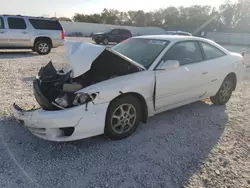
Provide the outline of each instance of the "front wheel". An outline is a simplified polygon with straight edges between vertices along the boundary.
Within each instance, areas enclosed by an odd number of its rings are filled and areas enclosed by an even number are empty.
[[[47,41],[37,41],[35,45],[35,49],[38,54],[43,55],[49,54],[51,50],[51,44]]]
[[[232,93],[234,89],[233,90],[234,86],[234,83],[230,77],[227,77],[223,82],[218,92],[217,92],[215,96],[210,97],[211,102],[216,105],[224,105],[228,102],[231,97]]]
[[[133,134],[136,130],[139,125],[141,120],[142,114],[141,106],[139,102],[135,97],[131,96],[126,96],[111,102],[111,103],[107,112],[105,127],[104,134],[108,139],[115,140],[119,140],[127,137]]]
[[[106,37],[103,41],[104,46],[105,45],[108,45],[109,41]]]

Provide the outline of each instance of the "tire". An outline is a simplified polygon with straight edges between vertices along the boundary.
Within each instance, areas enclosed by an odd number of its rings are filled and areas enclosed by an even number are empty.
[[[100,41],[95,41],[96,44],[100,44]]]
[[[216,105],[225,105],[230,99],[235,86],[233,85],[235,84],[231,78],[230,77],[226,77],[221,86],[219,90],[216,94],[215,96],[210,97],[211,102]]]
[[[136,130],[140,123],[142,117],[142,113],[141,106],[139,102],[135,97],[131,96],[125,96],[123,97],[112,101],[109,107],[107,112],[105,125],[104,134],[108,139],[113,140],[120,140],[125,138],[133,134]],[[128,110],[129,108],[130,106],[130,110]]]
[[[109,41],[107,38],[104,38],[103,43],[104,45],[108,45]]]
[[[50,53],[51,49],[51,45],[49,41],[37,41],[35,44],[35,50],[38,54],[42,55],[46,55]]]

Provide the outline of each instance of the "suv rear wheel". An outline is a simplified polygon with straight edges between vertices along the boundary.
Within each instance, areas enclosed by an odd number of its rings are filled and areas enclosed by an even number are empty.
[[[46,41],[37,41],[35,44],[35,50],[38,54],[43,55],[49,54],[51,50],[51,46],[50,42]]]

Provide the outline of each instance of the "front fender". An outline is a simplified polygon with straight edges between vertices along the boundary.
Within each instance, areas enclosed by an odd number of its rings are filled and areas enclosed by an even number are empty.
[[[94,93],[98,94],[94,100],[95,105],[96,104],[107,103],[111,101],[115,98],[122,94],[127,93],[134,92],[132,93],[137,93],[144,97],[145,101],[152,100],[155,80],[154,73],[153,71],[142,71],[140,72],[131,74],[114,78],[92,85],[77,92],[82,92],[90,94]]]

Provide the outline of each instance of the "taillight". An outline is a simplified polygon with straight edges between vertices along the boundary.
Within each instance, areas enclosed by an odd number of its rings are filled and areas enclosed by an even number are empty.
[[[121,43],[127,42],[129,39],[130,38],[123,40]]]
[[[63,41],[65,37],[65,34],[63,30],[61,32],[61,37]]]

